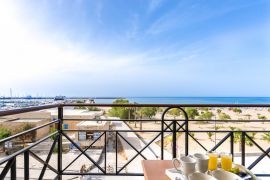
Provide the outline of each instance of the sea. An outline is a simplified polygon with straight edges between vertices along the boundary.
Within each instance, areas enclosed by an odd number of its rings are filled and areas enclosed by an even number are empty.
[[[134,102],[142,104],[193,104],[270,104],[270,97],[126,97],[124,98],[130,100],[128,101],[133,103],[135,103]],[[95,98],[97,99],[94,99],[96,103],[111,103],[116,99],[110,98],[112,99],[101,99]]]
[[[149,104],[270,104],[270,97],[82,97],[66,97],[65,101],[70,102],[74,101],[81,99],[92,99],[96,103],[100,104],[105,103],[113,103],[115,100],[120,98],[129,100],[130,103]],[[16,98],[12,99],[0,98],[0,110],[6,110],[10,109],[28,107],[55,103],[54,98],[50,98],[46,97],[47,98]]]

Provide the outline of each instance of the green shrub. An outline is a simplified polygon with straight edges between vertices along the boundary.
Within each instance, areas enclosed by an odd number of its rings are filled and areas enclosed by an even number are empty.
[[[207,132],[207,133],[209,140],[212,140],[212,136],[215,134],[212,132]]]
[[[202,111],[209,111],[209,108],[207,107],[200,107],[199,109]]]
[[[12,135],[12,133],[10,129],[4,127],[0,127],[0,139],[3,139],[8,137]]]
[[[199,115],[198,110],[195,108],[187,107],[189,108],[185,108],[185,110],[187,114],[189,119],[195,119],[195,117]]]
[[[211,120],[214,115],[212,112],[208,111],[205,112],[198,117],[200,120]]]
[[[158,110],[158,108],[154,107],[143,107],[139,109],[138,112],[139,116],[144,117],[146,117],[150,119],[154,116],[155,116]]]
[[[93,106],[89,106],[88,108],[87,106],[88,111],[101,111],[101,109],[97,107]]]
[[[269,144],[270,142],[270,132],[267,132],[262,135],[262,140],[266,140]]]
[[[181,112],[180,113],[180,109],[176,108],[172,108],[174,109],[170,109],[168,113],[174,117],[174,119],[179,116],[180,116]]]
[[[216,110],[219,115],[222,111],[221,109],[220,109],[218,109]]]
[[[229,114],[224,113],[220,113],[219,115],[219,119],[222,120],[228,120],[232,118],[228,115]]]
[[[267,117],[263,115],[258,114],[258,116],[257,114],[258,119],[265,120],[267,119]]]
[[[50,129],[50,134],[51,134],[57,131],[57,129],[53,128]],[[51,140],[55,140],[57,136],[57,134],[55,134],[49,138],[53,139]]]
[[[236,113],[240,113],[238,114],[242,113],[242,110],[239,108],[232,108],[232,111]]]

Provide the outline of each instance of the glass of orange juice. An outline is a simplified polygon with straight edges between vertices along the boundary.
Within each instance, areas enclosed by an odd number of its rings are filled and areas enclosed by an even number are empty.
[[[218,153],[214,152],[209,152],[208,154],[209,158],[208,165],[208,170],[212,171],[217,169],[218,163]]]
[[[229,153],[221,153],[221,168],[226,171],[228,171],[232,169],[232,155]]]

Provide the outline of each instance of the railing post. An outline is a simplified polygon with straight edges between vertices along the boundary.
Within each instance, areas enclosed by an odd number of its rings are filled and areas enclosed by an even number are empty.
[[[14,157],[14,160],[11,166],[11,170],[10,171],[11,175],[11,179],[13,180],[14,179],[15,180],[16,178],[16,157]]]
[[[24,154],[24,180],[29,180],[29,151],[25,151]]]
[[[232,160],[234,160],[234,132],[231,132],[231,136],[230,139],[231,137],[230,142],[230,148],[232,156]]]
[[[241,147],[242,155],[241,153],[242,157],[242,159],[241,157],[242,161],[242,165],[245,166],[245,133],[246,132],[242,131],[241,138]]]
[[[116,152],[115,156],[116,160],[115,161],[115,170],[116,174],[118,174],[117,170],[118,166],[118,141],[117,143],[118,137],[118,131],[116,131],[115,145],[115,154]]]
[[[160,131],[161,137],[161,160],[165,159],[164,158],[164,125],[165,121],[164,123],[165,119],[165,115],[169,108],[165,109],[165,110],[162,115],[161,120],[161,133]]]
[[[104,158],[104,166],[105,174],[107,174],[107,135],[105,134],[107,134],[105,130],[104,135],[105,142],[104,147],[104,153],[105,151]]]
[[[58,142],[58,179],[61,180],[62,180],[62,131],[63,115],[63,108],[64,107],[60,106],[58,108],[58,121],[59,119],[58,126],[58,137],[59,135]]]
[[[164,133],[166,128],[164,130],[165,116],[165,115],[170,109],[175,108],[179,109],[183,113],[185,120],[185,154],[188,155],[188,136],[189,138],[188,116],[186,112],[183,108],[179,107],[170,107],[166,109],[165,110],[162,115],[161,128],[161,159],[163,160],[164,137]],[[175,158],[177,153],[177,120],[174,120],[173,123],[173,131],[172,129],[173,137],[172,154],[173,158]]]
[[[186,126],[185,131],[185,155],[187,156],[189,153],[189,142],[188,137],[189,139],[189,128],[188,121],[188,117],[185,111],[183,111],[185,116],[185,128]]]
[[[173,136],[172,140],[173,138],[172,147],[172,152],[173,158],[176,158],[177,148],[176,149],[177,143],[177,139],[176,134],[177,134],[176,130],[177,132],[176,127],[176,120],[174,120],[173,123]]]

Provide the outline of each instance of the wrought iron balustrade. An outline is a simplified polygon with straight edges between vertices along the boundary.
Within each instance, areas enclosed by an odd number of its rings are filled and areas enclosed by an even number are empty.
[[[24,155],[24,179],[30,179],[29,164],[29,157],[32,157],[44,165],[38,179],[43,179],[45,172],[48,169],[58,175],[53,179],[62,179],[62,176],[73,175],[118,176],[140,176],[144,174],[140,173],[124,173],[123,170],[139,156],[143,159],[149,159],[142,153],[147,149],[149,149],[151,144],[160,138],[160,155],[154,152],[156,159],[166,159],[164,156],[164,138],[166,133],[170,133],[172,137],[172,149],[171,158],[177,157],[177,133],[184,133],[184,154],[188,155],[190,151],[189,147],[191,139],[197,143],[205,152],[217,150],[226,140],[230,140],[230,152],[234,157],[235,153],[234,145],[235,133],[240,134],[241,156],[241,164],[246,165],[246,141],[249,141],[259,149],[261,153],[247,168],[251,170],[266,156],[270,158],[270,146],[266,149],[262,148],[249,133],[255,132],[258,133],[270,133],[270,129],[262,130],[194,130],[189,128],[190,122],[203,122],[200,120],[189,119],[187,112],[185,110],[186,107],[193,107],[197,108],[208,107],[232,107],[253,108],[270,107],[270,104],[69,104],[57,104],[19,109],[3,111],[0,111],[0,116],[14,115],[17,114],[54,108],[58,108],[58,118],[50,122],[23,132],[16,134],[0,140],[0,145],[24,135],[49,126],[57,126],[57,131],[53,132],[24,148],[19,150],[12,154],[4,157],[0,160],[0,165],[5,165],[0,175],[0,179],[4,179],[10,170],[10,179],[16,179],[17,175],[16,163],[18,155]],[[161,107],[165,108],[160,119],[138,119],[134,120],[126,119],[98,119],[98,121],[120,122],[139,121],[160,121],[160,129],[156,130],[146,130],[126,129],[118,130],[114,129],[98,130],[94,131],[100,132],[100,136],[84,149],[79,146],[67,133],[74,132],[85,131],[82,129],[63,129],[63,122],[72,120],[64,117],[64,107],[76,107],[79,106],[112,107],[134,108],[145,107]],[[138,150],[137,147],[128,140],[123,133],[131,133],[129,132],[144,133],[151,132],[156,134],[152,139],[148,141],[142,149]],[[191,134],[193,133],[225,133],[226,135],[212,147],[206,147]],[[81,155],[88,159],[98,171],[99,172],[74,172],[66,171]],[[136,154],[124,164],[119,167],[118,160],[118,145],[120,139],[129,145]],[[63,168],[63,138],[70,142],[79,152],[79,155],[66,166]],[[103,154],[104,152],[103,167],[100,162],[93,159],[87,152],[92,146],[96,142],[102,138],[104,139]],[[107,146],[107,140],[110,136],[114,136],[115,140],[115,172],[108,171]],[[52,137],[55,137],[45,160],[41,159],[32,149]],[[184,119],[166,119],[165,116],[172,108],[178,108],[183,114]],[[202,121],[212,122],[260,122],[270,122],[270,120],[212,120],[211,119]],[[57,149],[57,168],[50,165],[50,159],[55,149]],[[71,119],[74,121],[93,121],[93,119],[85,120]],[[257,174],[257,176],[270,176],[270,172],[267,174]]]

